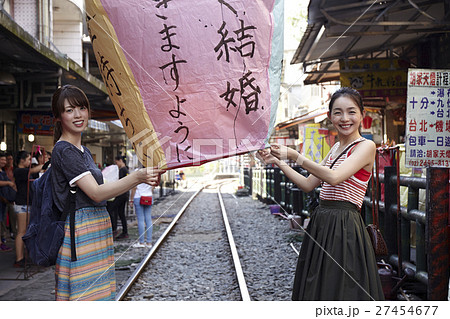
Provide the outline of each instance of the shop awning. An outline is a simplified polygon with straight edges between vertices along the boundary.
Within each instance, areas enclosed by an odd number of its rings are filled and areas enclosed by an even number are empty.
[[[310,0],[308,11],[308,26],[294,55],[291,64],[302,63],[308,76],[304,84],[316,84],[335,80],[339,80],[339,59],[346,59],[397,58],[401,57],[406,58],[414,63],[414,53],[411,48],[424,38],[437,33],[450,32],[450,24],[445,16],[446,9],[443,0],[417,0],[399,1],[395,0],[377,1],[337,0]]]
[[[286,129],[292,126],[307,122],[308,121],[316,119],[324,120],[326,118],[322,117],[327,114],[328,110],[319,109],[321,110],[315,110],[302,115],[281,123],[277,124],[275,129],[278,130]]]
[[[90,100],[92,111],[92,117],[96,119],[103,120],[117,119],[117,115],[113,106],[108,97],[107,89],[102,80],[95,77],[90,74],[66,55],[57,53],[43,44],[34,37],[28,33],[19,25],[4,11],[0,9],[0,71],[14,76],[19,94],[24,93],[19,89],[21,80],[29,80],[38,81],[43,83],[50,82],[54,83],[60,80],[61,85],[68,84],[72,84],[81,88],[86,94]],[[50,103],[40,103],[38,106],[34,105],[35,110],[50,110]],[[18,109],[25,111],[28,110],[20,104]],[[49,86],[48,90],[55,90]],[[24,100],[17,103],[24,103]]]

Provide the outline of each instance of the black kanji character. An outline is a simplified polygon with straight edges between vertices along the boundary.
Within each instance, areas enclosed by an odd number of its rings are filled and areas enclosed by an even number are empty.
[[[237,16],[238,15],[237,12],[230,4],[223,0],[218,0],[219,3],[224,5]]]
[[[261,93],[259,86],[252,85],[255,80],[255,79],[253,76],[250,80],[249,77],[252,73],[251,71],[248,71],[243,77],[239,79],[241,89],[241,93],[243,93],[246,87],[249,86],[250,86],[251,89],[258,92],[259,93]]]
[[[259,100],[259,96],[258,92],[254,91],[249,94],[245,96],[242,96],[243,101],[244,99],[245,106],[245,110],[246,114],[249,114],[251,110],[252,111],[256,111],[258,108]]]
[[[173,118],[179,118],[180,116],[181,115],[186,116],[186,113],[184,113],[181,111],[180,110],[180,104],[185,102],[186,100],[187,99],[182,99],[180,100],[179,96],[176,96],[177,102],[177,108],[174,110],[170,110],[169,113]]]
[[[105,59],[105,57],[99,53],[98,53],[100,57],[100,63],[101,67],[100,69],[106,85],[111,94],[115,94],[119,96],[121,96],[121,92],[119,87],[113,75],[114,69],[108,67],[109,61]],[[113,92],[111,88],[115,88],[117,92]],[[106,71],[106,76],[105,73],[105,69]]]
[[[250,111],[256,111],[258,108],[259,99],[259,95],[261,92],[260,86],[256,86],[252,83],[256,80],[253,76],[251,79],[249,78],[252,73],[253,72],[249,71],[238,81],[240,81],[241,95],[243,100],[244,100],[246,108],[246,114],[249,114]],[[252,91],[248,94],[244,96],[244,92],[245,92],[247,87],[250,87]]]
[[[180,158],[179,145],[178,143],[176,146],[177,157],[177,161],[180,162],[181,162]],[[192,147],[190,146],[189,146],[185,149],[184,150],[185,152],[189,150]],[[194,158],[192,157],[190,157],[186,155],[187,158],[191,160]]]
[[[225,59],[228,63],[229,62],[229,58],[228,43],[230,42],[234,42],[236,41],[232,38],[227,38],[228,34],[228,30],[225,29],[226,23],[223,21],[222,25],[218,31],[216,32],[222,36],[220,41],[214,49],[216,53],[220,50],[217,60],[220,60],[223,54],[223,51],[225,51]]]
[[[179,82],[179,75],[177,67],[178,62],[179,63],[187,63],[187,61],[185,60],[176,60],[175,54],[172,54],[172,62],[170,62],[160,67],[160,68],[162,71],[169,66],[171,66],[170,74],[173,81],[174,80],[176,84],[174,91],[178,88]],[[164,78],[166,84],[167,84],[167,80]],[[164,72],[163,71],[163,75],[164,77]]]
[[[241,56],[244,57],[248,56],[253,57],[254,53],[255,46],[255,42],[253,41],[249,41],[242,43],[242,41],[246,39],[253,38],[253,36],[245,32],[249,30],[253,30],[258,29],[254,26],[249,26],[245,27],[244,25],[244,21],[240,18],[239,20],[241,24],[241,28],[233,32],[237,35],[237,40],[241,42],[241,46],[236,46],[235,49],[231,48],[234,52],[236,50],[240,52]],[[247,47],[245,46],[250,46],[250,50],[246,50],[250,52],[244,53],[244,47]]]
[[[173,48],[177,49],[181,48],[179,46],[172,44],[171,37],[176,35],[176,33],[171,33],[170,30],[176,28],[176,26],[167,26],[165,23],[164,25],[164,29],[159,32],[159,33],[163,35],[165,34],[166,35],[162,37],[162,40],[167,40],[168,43],[162,46],[161,45],[161,50],[165,52],[168,52],[172,50]]]
[[[239,92],[239,89],[234,88],[230,88],[230,84],[227,80],[227,88],[226,92],[225,92],[218,97],[223,98],[228,102],[226,107],[228,112],[228,109],[231,104],[232,105],[235,107],[238,105],[233,100],[236,92]]]
[[[189,134],[189,128],[187,126],[183,125],[182,126],[182,122],[177,122],[181,125],[173,132],[178,133],[179,133],[181,129],[186,130],[185,138],[184,136],[183,140],[178,144],[182,144],[187,138]]]
[[[156,8],[160,8],[163,4],[164,6],[164,8],[168,8],[168,2],[172,1],[170,0],[153,0],[154,2],[158,2],[158,5],[157,3]]]

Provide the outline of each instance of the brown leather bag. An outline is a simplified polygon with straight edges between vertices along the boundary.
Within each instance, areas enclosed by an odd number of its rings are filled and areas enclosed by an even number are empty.
[[[367,230],[373,246],[374,250],[376,256],[384,256],[388,255],[388,251],[386,243],[377,225],[371,224],[366,227]]]
[[[376,171],[372,170],[372,206],[373,224],[369,224],[366,228],[370,237],[374,251],[376,256],[388,256],[388,251],[387,246],[385,241],[378,226],[378,195],[379,179],[378,181],[379,171],[378,169],[379,165],[379,154],[377,149],[376,156]],[[376,178],[376,185],[374,182],[374,178]]]

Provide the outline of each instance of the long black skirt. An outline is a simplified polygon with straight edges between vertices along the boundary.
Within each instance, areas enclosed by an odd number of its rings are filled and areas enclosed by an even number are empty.
[[[354,204],[342,201],[320,201],[320,204],[313,213],[304,238],[298,260],[294,283],[292,300],[331,300],[335,301],[370,300],[385,300],[377,268],[375,255],[365,226],[358,209]]]

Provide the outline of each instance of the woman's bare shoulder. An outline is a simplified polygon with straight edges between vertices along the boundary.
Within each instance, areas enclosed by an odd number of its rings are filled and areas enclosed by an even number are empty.
[[[376,145],[373,141],[366,139],[364,139],[354,147],[354,151],[353,149],[352,153],[353,154],[357,152],[369,153],[374,155],[376,150]]]
[[[376,145],[373,141],[368,139],[364,139],[361,144],[363,144],[367,147],[369,147],[375,149],[376,149]]]

